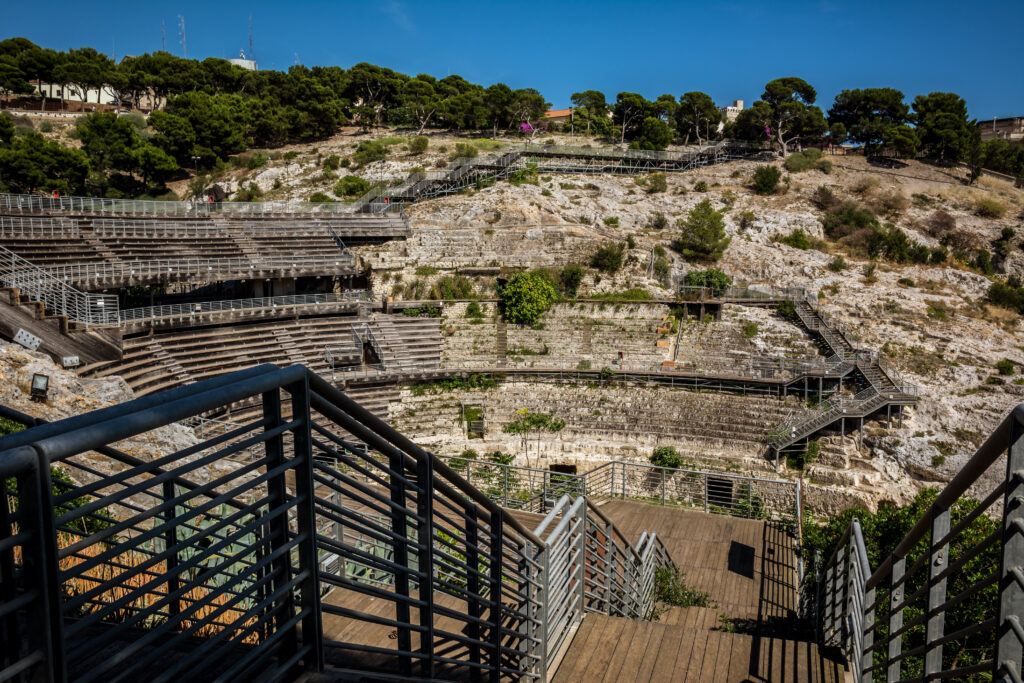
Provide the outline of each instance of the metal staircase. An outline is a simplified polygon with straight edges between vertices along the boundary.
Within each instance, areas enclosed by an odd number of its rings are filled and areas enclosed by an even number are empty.
[[[664,152],[630,149],[544,145],[520,145],[487,157],[461,157],[454,160],[444,170],[416,172],[402,182],[389,187],[379,186],[372,188],[356,202],[356,210],[375,213],[389,207],[454,193],[478,183],[487,183],[506,178],[519,170],[534,169],[539,172],[566,173],[605,173],[636,174],[660,171],[682,171],[731,160],[759,156],[765,151],[761,146],[731,141],[723,141],[680,152]]]

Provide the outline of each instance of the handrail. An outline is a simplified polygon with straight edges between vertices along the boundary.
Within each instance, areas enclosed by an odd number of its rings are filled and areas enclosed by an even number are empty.
[[[69,320],[87,327],[102,326],[117,326],[119,321],[118,308],[118,299],[116,295],[94,294],[82,292],[48,272],[0,245],[0,284],[5,287],[16,288],[30,300],[40,302],[50,314],[67,316]]]
[[[927,679],[953,678],[989,671],[993,680],[1016,680],[1024,660],[1024,635],[1019,626],[1024,603],[1024,492],[1024,403],[1008,414],[872,573],[859,520],[853,519],[827,560],[815,567],[817,592],[815,616],[822,644],[838,645],[844,650],[856,681],[871,681],[876,673],[890,681],[901,679],[911,660]],[[970,624],[947,619],[953,608],[969,598],[973,604]],[[977,506],[955,507],[971,490],[983,485]],[[944,655],[946,646],[973,653],[971,661]],[[998,555],[998,567],[978,563],[965,572],[970,563]],[[904,643],[913,630],[916,647],[904,651]],[[920,615],[905,621],[907,608]],[[1004,474],[992,477],[993,466]],[[999,462],[1006,455],[1005,469]]]
[[[198,314],[229,312],[252,309],[315,305],[324,304],[362,302],[372,300],[372,293],[367,290],[350,290],[339,293],[326,293],[212,301],[178,304],[173,304],[125,309],[120,311],[121,325],[132,322],[145,322],[168,317],[192,317]]]

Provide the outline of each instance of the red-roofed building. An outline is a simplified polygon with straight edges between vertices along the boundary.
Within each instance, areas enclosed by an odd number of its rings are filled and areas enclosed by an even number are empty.
[[[573,108],[566,108],[568,109],[550,110],[545,112],[544,116],[546,121],[550,123],[556,123],[560,124],[570,120],[572,118]]]

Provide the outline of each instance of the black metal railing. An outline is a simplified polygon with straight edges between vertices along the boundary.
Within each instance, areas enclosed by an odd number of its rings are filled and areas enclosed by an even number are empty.
[[[545,679],[582,612],[567,620],[561,611],[587,582],[585,610],[643,615],[652,600],[651,572],[672,561],[654,536],[646,535],[635,549],[617,535],[609,541],[608,520],[585,514],[594,507],[580,497],[571,505],[576,515],[548,513],[552,529],[579,524],[595,548],[562,565],[567,540],[559,532],[542,539],[433,455],[427,453],[306,368],[263,365],[50,424],[4,409],[1,414],[31,427],[0,439],[0,479],[4,487],[0,516],[0,680],[289,680],[303,671],[332,670],[425,679]],[[256,400],[263,409],[249,422],[230,424],[201,440],[176,425],[223,405]],[[160,453],[143,458],[135,454],[143,444]],[[611,590],[600,589],[594,577],[609,577]],[[613,547],[615,565],[605,558]]]
[[[843,648],[855,681],[938,680],[942,679],[1020,681],[1024,654],[1024,632],[1020,620],[1024,605],[1024,403],[1009,414],[949,484],[936,497],[925,513],[872,572],[861,524],[855,519],[838,543],[833,555],[817,569],[817,622],[822,643]]]

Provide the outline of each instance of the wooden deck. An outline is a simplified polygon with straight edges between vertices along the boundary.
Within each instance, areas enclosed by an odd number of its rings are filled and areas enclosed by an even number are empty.
[[[632,543],[644,530],[655,531],[684,575],[689,586],[708,592],[715,604],[710,608],[671,608],[656,623],[588,613],[555,674],[554,681],[569,683],[579,681],[762,681],[839,682],[845,673],[841,658],[823,654],[800,633],[796,619],[797,589],[792,539],[779,526],[759,520],[746,520],[631,502],[611,501],[601,507]]]

